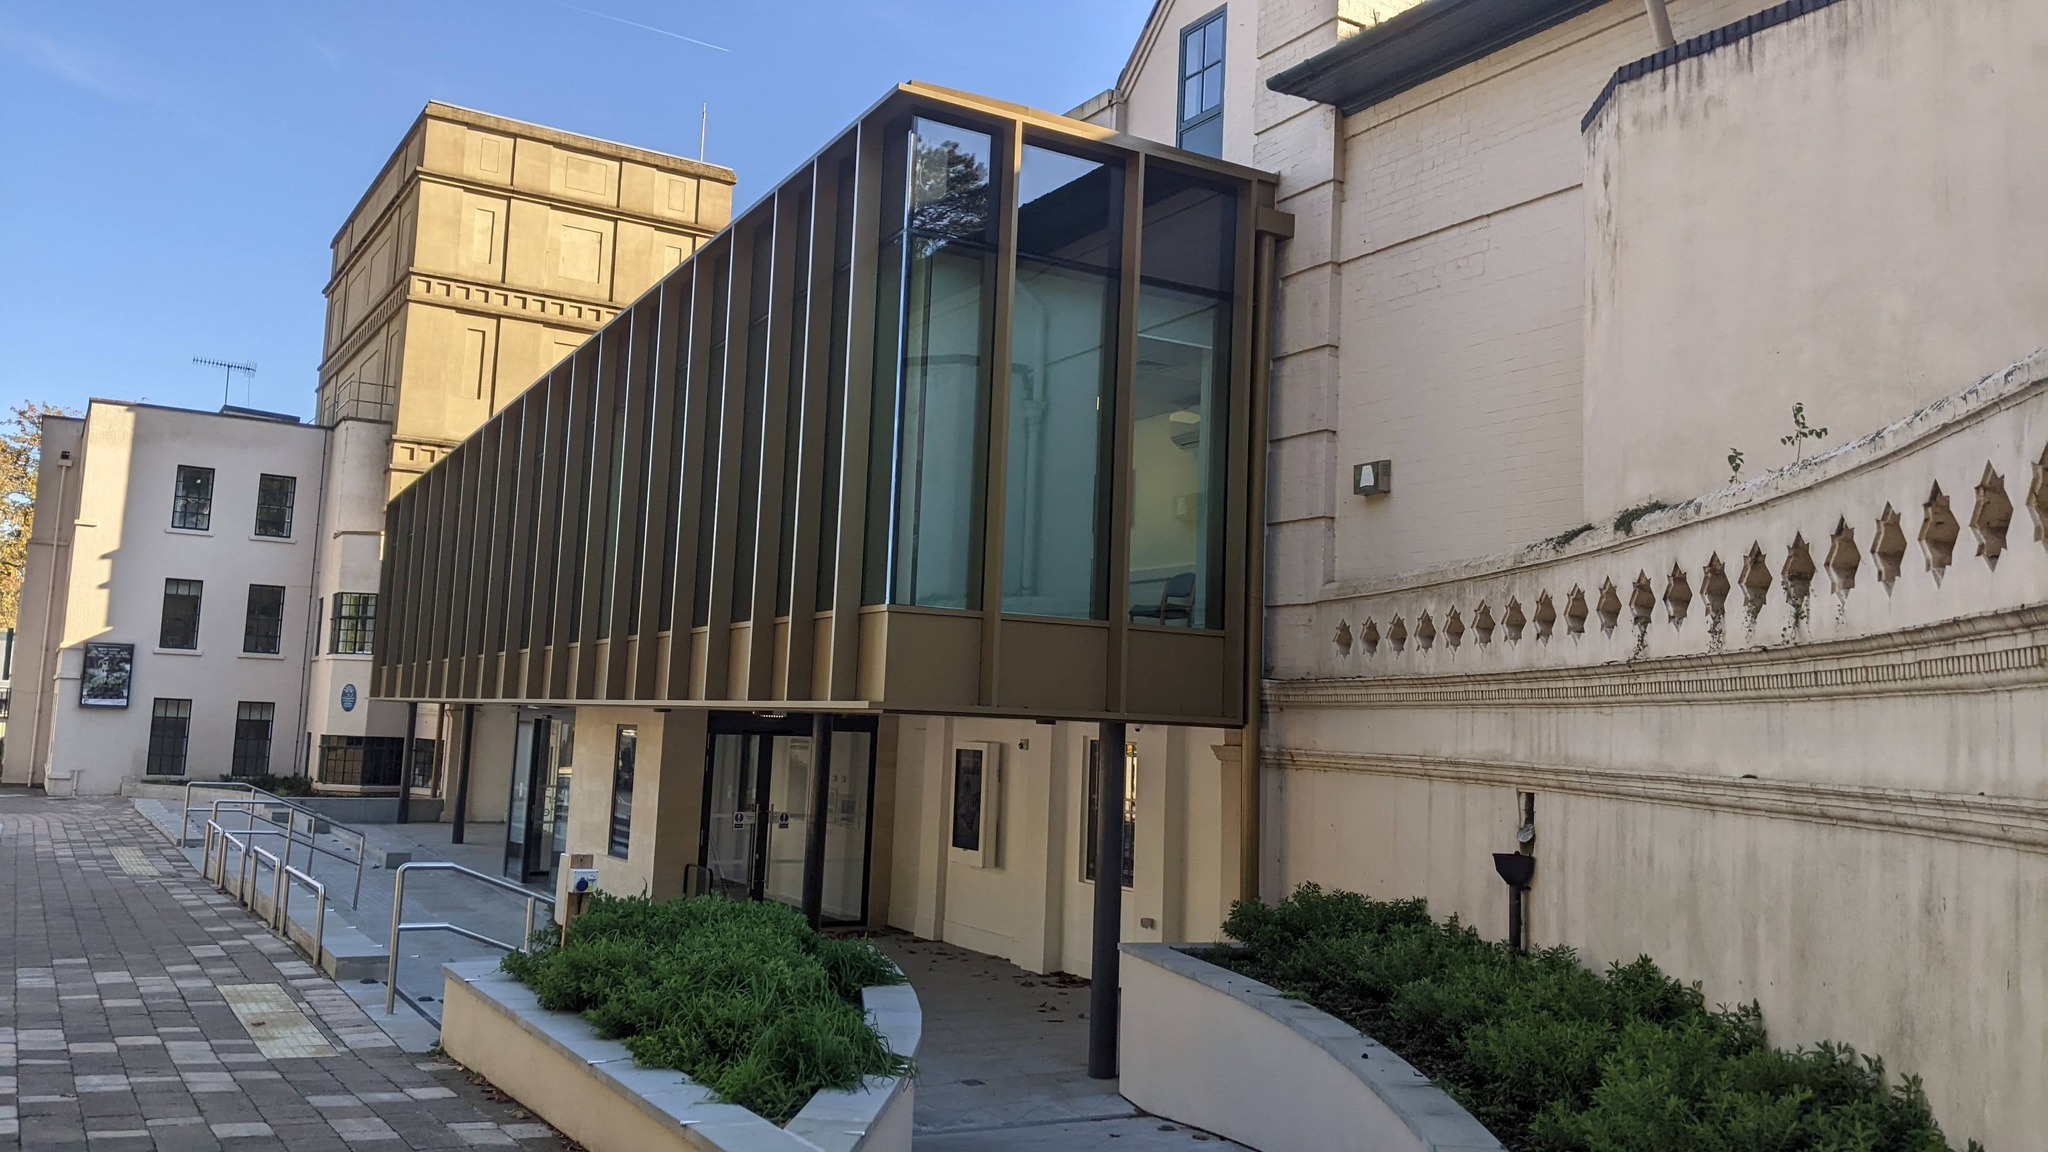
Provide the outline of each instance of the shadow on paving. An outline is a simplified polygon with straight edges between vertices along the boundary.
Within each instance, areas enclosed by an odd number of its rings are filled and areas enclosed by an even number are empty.
[[[1109,1147],[1135,1152],[1157,1149],[1236,1149],[1240,1145],[1142,1113],[1117,1092],[1116,1081],[1090,1079],[1086,1068],[1089,992],[1088,982],[1066,976],[1033,974],[997,958],[892,932],[875,939],[909,977],[924,1014],[914,1123],[918,1152],[1032,1152]]]
[[[346,1152],[351,1148],[440,1149],[484,1145],[563,1149],[560,1136],[509,1101],[494,1099],[452,1062],[403,1053],[346,994],[236,903],[217,892],[124,800],[54,800],[11,789],[0,791],[0,885],[10,896],[0,920],[0,1145],[35,1152]]]

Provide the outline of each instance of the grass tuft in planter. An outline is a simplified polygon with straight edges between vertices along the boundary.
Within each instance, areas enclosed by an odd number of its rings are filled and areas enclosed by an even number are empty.
[[[1915,1077],[1889,1083],[1881,1061],[1834,1043],[1790,1052],[1768,1045],[1757,1005],[1710,1011],[1699,989],[1670,979],[1646,956],[1593,973],[1566,947],[1525,954],[1485,940],[1455,919],[1436,924],[1422,900],[1383,901],[1306,884],[1277,905],[1240,901],[1222,927],[1242,948],[1206,950],[1201,956],[1327,1011],[1385,1044],[1430,1076],[1510,1148],[1532,1152],[1942,1152],[1949,1148]]]
[[[663,902],[598,894],[573,924],[566,944],[540,943],[533,951],[507,956],[504,970],[532,989],[545,1009],[580,1013],[607,1038],[622,1039],[641,1065],[677,1069],[721,1098],[780,1124],[788,1122],[819,1089],[856,1089],[867,1076],[904,1074],[910,1062],[890,1050],[861,1007],[861,988],[905,980],[879,950],[865,941],[827,938],[810,929],[801,914],[781,904],[736,902],[714,895]]]

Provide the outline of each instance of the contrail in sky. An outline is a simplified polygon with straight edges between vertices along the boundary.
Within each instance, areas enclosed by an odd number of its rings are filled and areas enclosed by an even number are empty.
[[[731,52],[728,48],[672,31],[570,3],[565,0],[547,0],[557,6],[668,37],[721,52]]]

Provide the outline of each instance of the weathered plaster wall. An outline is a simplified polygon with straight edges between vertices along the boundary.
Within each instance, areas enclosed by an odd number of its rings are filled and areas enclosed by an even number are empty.
[[[1730,447],[1744,449],[1752,472],[1791,460],[1792,449],[1781,446],[1795,401],[1837,441],[1866,433],[1954,389],[1955,380],[1993,371],[2048,343],[2048,275],[2037,256],[2048,237],[2048,155],[2038,110],[2048,105],[2048,7],[2029,0],[1928,4],[1907,0],[1848,0],[1621,86],[1585,135],[1589,172],[1584,447],[1587,518],[1597,521],[1641,500],[1685,498],[1725,482]]]

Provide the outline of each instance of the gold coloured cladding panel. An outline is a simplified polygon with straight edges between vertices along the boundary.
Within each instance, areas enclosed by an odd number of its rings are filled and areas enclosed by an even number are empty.
[[[1251,274],[1254,231],[1277,229],[1272,176],[1018,106],[922,85],[900,86],[522,397],[517,446],[480,440],[509,430],[494,420],[393,502],[377,680],[382,695],[410,699],[803,700],[913,711],[971,711],[1044,717],[1117,715],[1231,725],[1243,721],[1245,618],[1261,598],[1248,553],[1244,476],[1264,465],[1248,416],[1260,406],[1249,340],[1235,340],[1229,375],[1232,482],[1226,488],[1225,626],[1216,630],[1129,625],[1120,592],[1106,621],[1049,620],[1001,613],[1001,580],[986,581],[983,612],[859,604],[868,474],[865,397],[889,392],[872,359],[880,134],[912,114],[948,121],[1004,141],[998,185],[1022,142],[1125,166],[1123,296],[1135,289],[1137,235],[1147,166],[1193,172],[1237,192],[1233,336],[1260,330],[1271,288]],[[747,395],[747,286],[768,275],[768,387]],[[852,228],[851,294],[835,301],[831,285],[839,227]],[[845,405],[838,446],[824,444],[821,411],[829,379]],[[711,516],[709,588],[696,587],[699,516]],[[822,461],[835,446],[837,508],[821,507]],[[707,288],[723,257],[728,315],[711,316]],[[776,614],[777,562],[787,558],[794,613]],[[1125,339],[1116,359],[1115,398],[1128,397],[1132,364]],[[1127,502],[1109,501],[1111,555],[1127,530]],[[799,499],[784,504],[782,451],[795,452]],[[1015,243],[1002,244],[998,274],[1006,286],[1015,278]],[[741,460],[757,463],[750,505],[739,501]],[[710,363],[713,321],[725,320],[723,364]],[[690,630],[699,597],[712,600],[708,626]],[[769,236],[767,266],[754,268],[753,239]],[[839,212],[841,186],[852,189],[854,208]],[[820,326],[837,323],[847,337],[835,343]],[[749,557],[734,554],[742,538],[757,542]],[[998,516],[983,539],[1000,539]],[[1117,590],[1128,574],[1105,572]]]

